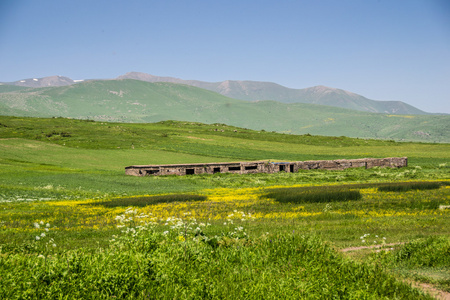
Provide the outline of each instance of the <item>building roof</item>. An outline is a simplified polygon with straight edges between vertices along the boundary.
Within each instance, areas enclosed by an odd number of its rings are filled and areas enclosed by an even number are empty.
[[[125,169],[130,168],[145,168],[166,167],[188,167],[186,166],[195,167],[200,167],[207,166],[220,165],[225,166],[223,165],[228,165],[245,164],[243,165],[252,164],[257,164],[266,163],[269,161],[245,161],[243,162],[228,162],[208,163],[201,163],[181,164],[170,164],[150,165],[134,165],[126,167],[125,168]]]

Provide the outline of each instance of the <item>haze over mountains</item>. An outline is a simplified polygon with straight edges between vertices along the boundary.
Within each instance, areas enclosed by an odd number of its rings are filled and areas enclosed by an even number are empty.
[[[369,99],[354,93],[339,89],[322,86],[318,86],[302,89],[291,89],[272,82],[244,81],[238,81],[228,80],[221,82],[208,82],[193,80],[185,80],[172,77],[161,77],[139,72],[130,72],[115,78],[118,79],[132,79],[149,82],[166,82],[189,85],[216,92],[223,95],[231,98],[249,101],[271,100],[286,103],[306,103],[324,105],[377,113],[404,114],[427,114],[427,113],[408,104],[400,101],[378,101]],[[42,87],[71,85],[81,81],[79,80],[75,81],[69,78],[61,76],[51,76],[51,77],[27,79],[3,84],[9,85],[29,87]]]

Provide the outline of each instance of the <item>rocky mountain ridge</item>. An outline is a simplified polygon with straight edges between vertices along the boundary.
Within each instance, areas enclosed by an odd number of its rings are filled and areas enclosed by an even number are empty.
[[[49,77],[35,78],[30,78],[17,81],[13,82],[6,82],[1,84],[5,85],[9,85],[27,87],[35,88],[44,87],[51,87],[71,85],[84,80],[73,80],[67,77],[61,76],[47,76]]]

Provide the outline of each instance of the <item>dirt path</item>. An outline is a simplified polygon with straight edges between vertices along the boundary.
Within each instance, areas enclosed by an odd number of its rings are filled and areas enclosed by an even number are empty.
[[[450,300],[450,293],[440,290],[434,287],[433,285],[425,283],[413,282],[408,282],[414,287],[419,288],[423,290],[432,296],[439,300]]]
[[[432,285],[427,283],[423,283],[412,281],[405,281],[410,284],[414,287],[421,289],[429,294],[439,300],[450,300],[450,293],[440,290],[436,288]],[[388,251],[394,249],[389,247],[400,245],[405,243],[391,243],[385,244],[366,246],[352,247],[342,249],[339,251],[344,252],[358,251],[366,249],[380,249],[376,251],[380,251],[383,250]]]
[[[342,252],[346,252],[363,250],[364,249],[376,249],[393,246],[404,244],[405,243],[391,243],[387,244],[380,244],[368,246],[362,246],[345,248],[340,250]],[[390,250],[389,248],[388,250]]]

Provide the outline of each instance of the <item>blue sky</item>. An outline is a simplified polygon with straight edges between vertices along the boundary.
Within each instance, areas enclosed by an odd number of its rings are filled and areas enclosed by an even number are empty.
[[[271,81],[292,88],[303,88],[320,85],[344,89],[377,100],[401,100],[429,112],[450,112],[450,1],[410,0],[248,1],[209,1],[95,0],[59,1],[49,0],[1,0],[0,5],[0,83],[28,78],[61,75],[74,79],[113,78],[130,71],[138,71],[155,75],[207,81],[240,80]]]

